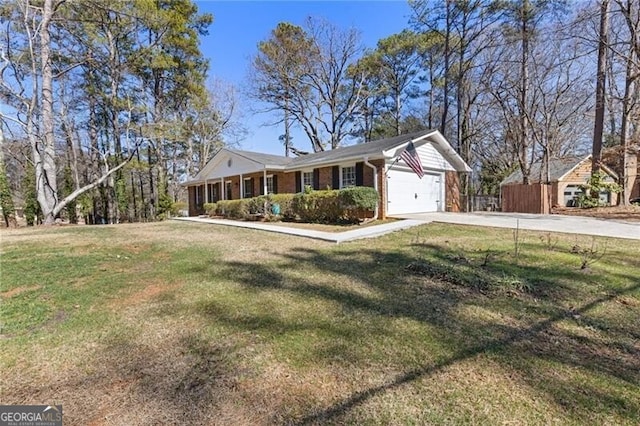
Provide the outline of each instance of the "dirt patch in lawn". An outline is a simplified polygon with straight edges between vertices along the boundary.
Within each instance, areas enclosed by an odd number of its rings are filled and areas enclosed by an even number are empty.
[[[33,286],[25,286],[17,287],[13,289],[0,293],[0,297],[3,298],[9,298],[26,292],[31,291],[37,290],[41,288],[41,286],[37,285]]]
[[[640,222],[640,206],[613,206],[609,207],[600,207],[587,209],[562,207],[553,209],[552,213],[555,214],[575,216],[580,216],[605,219],[615,220],[629,222]]]
[[[152,283],[142,289],[127,296],[115,299],[111,305],[114,308],[119,308],[138,305],[144,302],[147,302],[160,295],[177,288],[177,285],[160,282]]]

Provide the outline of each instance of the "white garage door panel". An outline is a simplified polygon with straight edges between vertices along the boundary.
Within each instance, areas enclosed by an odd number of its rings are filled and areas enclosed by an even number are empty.
[[[440,201],[442,194],[442,177],[438,174],[425,174],[421,180],[414,172],[410,171],[391,170],[388,175],[388,205],[387,214],[401,214],[427,212],[440,211]]]

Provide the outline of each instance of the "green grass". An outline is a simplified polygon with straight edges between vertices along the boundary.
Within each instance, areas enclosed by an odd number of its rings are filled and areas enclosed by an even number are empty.
[[[498,424],[640,424],[640,279],[640,242],[521,231],[517,258],[512,231],[433,224],[375,239],[339,245],[262,232],[218,226],[169,222],[139,225],[24,229],[2,232],[1,261],[0,399],[5,403],[62,403],[69,424],[211,423],[220,424]],[[585,257],[589,259],[587,269],[580,268]]]

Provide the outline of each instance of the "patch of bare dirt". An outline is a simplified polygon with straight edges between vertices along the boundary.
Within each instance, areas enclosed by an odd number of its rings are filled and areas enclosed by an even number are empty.
[[[116,298],[111,306],[120,308],[126,306],[131,306],[138,305],[171,290],[175,289],[178,286],[165,283],[151,283],[141,290],[134,293],[123,298]]]
[[[575,208],[559,207],[552,210],[553,214],[576,216],[580,216],[596,218],[615,220],[629,222],[640,222],[640,206],[613,206],[609,207],[600,207],[587,209]]]
[[[30,291],[32,291],[40,289],[42,287],[39,285],[35,285],[33,286],[25,286],[17,287],[13,289],[0,293],[0,297],[3,298],[8,298]]]

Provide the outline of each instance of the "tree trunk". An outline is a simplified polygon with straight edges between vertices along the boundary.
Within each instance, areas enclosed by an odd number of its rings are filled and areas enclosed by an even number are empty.
[[[446,6],[446,22],[444,46],[444,76],[443,99],[443,107],[440,127],[440,131],[444,136],[446,133],[446,124],[448,116],[449,100],[450,64],[451,48],[450,50],[451,36],[451,2],[447,1]]]
[[[43,213],[45,225],[52,225],[55,221],[54,209],[58,205],[56,172],[53,106],[53,90],[52,85],[53,79],[50,52],[50,23],[53,16],[53,0],[44,0],[42,12],[42,20],[40,28],[41,67],[42,77],[41,95],[42,103],[41,109],[42,137],[43,143],[42,150],[39,154],[40,164],[36,166],[36,177],[37,197]]]
[[[607,52],[608,46],[609,16],[609,0],[602,0],[600,14],[600,23],[598,51],[598,57],[596,91],[596,97],[594,131],[592,147],[592,174],[596,173],[600,170],[601,164],[601,156],[604,121],[605,103],[606,77]]]
[[[519,102],[520,136],[520,143],[519,158],[523,179],[523,184],[529,184],[529,174],[530,170],[528,158],[529,138],[527,115],[527,110],[529,75],[528,65],[529,61],[529,41],[528,14],[530,6],[529,0],[524,0],[521,11],[522,13],[521,31],[522,41],[521,64],[521,96]]]

